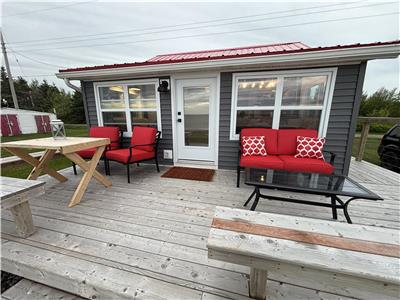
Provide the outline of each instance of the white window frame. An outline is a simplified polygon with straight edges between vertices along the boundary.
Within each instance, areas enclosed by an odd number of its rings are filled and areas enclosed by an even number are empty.
[[[151,79],[142,79],[138,80],[118,81],[96,82],[92,85],[94,85],[94,91],[96,104],[96,108],[98,121],[99,126],[104,126],[103,121],[102,112],[125,112],[127,128],[127,131],[123,133],[123,136],[130,137],[132,136],[132,127],[131,112],[152,112],[152,111],[157,113],[157,129],[162,132],[161,112],[160,99],[160,95],[157,89],[159,82],[159,78],[153,78]],[[128,86],[133,85],[144,85],[146,84],[154,84],[155,88],[156,104],[156,108],[152,108],[134,109],[130,108],[129,103]],[[101,108],[99,93],[99,87],[105,87],[116,86],[118,85],[123,87],[124,95],[125,108],[119,109],[105,109]]]
[[[318,135],[321,137],[325,137],[328,128],[329,118],[333,95],[337,72],[337,68],[320,68],[318,69],[305,69],[281,71],[234,73],[232,79],[232,89],[230,129],[230,140],[238,140],[240,135],[236,133],[237,100],[239,83],[239,80],[246,79],[266,79],[277,78],[277,82],[274,106],[254,106],[240,107],[239,110],[273,110],[273,114],[272,129],[279,129],[280,117],[281,110],[321,110],[321,116],[318,131]],[[285,77],[300,77],[302,76],[327,76],[326,89],[323,103],[322,105],[304,106],[282,106],[283,82]]]

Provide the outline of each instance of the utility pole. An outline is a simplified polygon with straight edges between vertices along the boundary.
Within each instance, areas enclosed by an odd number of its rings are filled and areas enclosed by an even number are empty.
[[[10,68],[7,55],[6,48],[4,41],[2,32],[0,32],[1,44],[5,64],[9,82],[10,87],[13,101],[14,105],[14,108],[18,109],[19,108],[16,94]]]

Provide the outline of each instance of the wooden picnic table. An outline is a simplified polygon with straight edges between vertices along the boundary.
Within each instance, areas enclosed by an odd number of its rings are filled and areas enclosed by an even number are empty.
[[[217,207],[207,243],[209,258],[237,264],[247,265],[251,268],[250,275],[249,291],[250,297],[258,299],[265,299],[268,293],[267,280],[268,271],[274,277],[301,280],[302,284],[309,284],[309,288],[359,299],[397,299],[400,294],[400,237],[397,230],[363,225],[347,224],[338,222],[277,214],[257,212],[223,207]]]
[[[14,178],[0,177],[0,192],[1,208],[10,210],[14,218],[17,229],[17,233],[22,237],[27,237],[34,233],[35,228],[33,224],[31,211],[28,201],[33,198],[44,194],[44,182],[35,180],[29,180]]]
[[[33,168],[27,179],[35,180],[40,175],[41,171],[56,179],[60,182],[66,182],[67,178],[55,170],[49,167],[49,163],[55,154],[57,152],[63,155],[76,164],[85,172],[71,199],[68,207],[72,207],[80,202],[92,176],[106,187],[112,186],[112,182],[97,171],[96,167],[106,147],[111,141],[107,138],[72,137],[61,139],[54,139],[53,137],[36,139],[24,140],[9,142],[0,144],[2,148],[17,156],[29,164],[33,166]],[[90,161],[86,161],[75,152],[90,148],[97,148],[95,153]],[[28,153],[27,149],[40,149],[45,150],[44,154],[38,159],[33,157]]]

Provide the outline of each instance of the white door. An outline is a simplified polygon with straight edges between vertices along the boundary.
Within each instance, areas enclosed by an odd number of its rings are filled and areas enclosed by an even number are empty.
[[[184,79],[176,81],[176,102],[177,108],[176,112],[177,146],[177,156],[178,160],[187,160],[215,162],[216,158],[216,108],[217,78],[202,78],[200,79]]]

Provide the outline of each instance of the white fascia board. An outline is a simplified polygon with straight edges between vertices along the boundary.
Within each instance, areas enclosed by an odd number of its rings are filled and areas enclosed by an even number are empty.
[[[358,48],[352,48],[328,50],[282,54],[277,55],[237,58],[175,63],[116,68],[76,71],[56,73],[57,78],[79,79],[84,78],[95,78],[101,76],[113,76],[136,75],[154,73],[188,71],[192,70],[207,69],[230,67],[241,67],[246,66],[251,67],[256,65],[275,64],[292,64],[298,62],[298,64],[323,62],[325,65],[327,62],[338,63],[345,63],[349,61],[358,61],[375,59],[394,58],[400,56],[400,45],[396,44],[390,45],[382,45]]]

